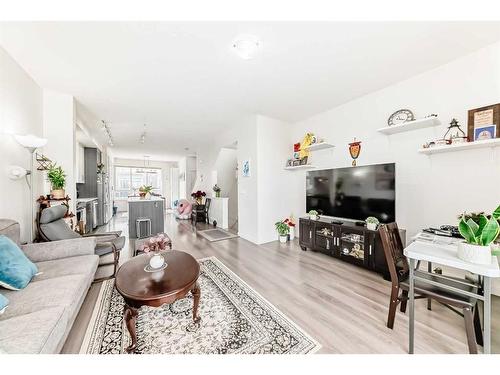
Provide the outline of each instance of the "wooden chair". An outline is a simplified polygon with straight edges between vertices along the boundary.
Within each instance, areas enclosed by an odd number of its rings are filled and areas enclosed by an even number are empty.
[[[409,266],[406,258],[403,253],[404,248],[400,237],[398,227],[396,223],[389,223],[391,224],[381,225],[379,229],[385,256],[389,270],[392,284],[387,323],[388,328],[393,329],[396,311],[398,304],[401,303],[400,309],[403,314],[406,310],[409,290]],[[474,327],[474,323],[475,317],[479,314],[472,314],[476,306],[476,300],[437,286],[426,283],[421,281],[415,280],[415,299],[430,298],[435,300],[443,304],[464,317],[468,345],[470,354],[477,354],[476,335]],[[478,287],[463,280],[433,273],[426,273],[418,271],[420,277],[468,292],[477,293]],[[461,312],[454,309],[461,309]]]
[[[206,198],[205,203],[204,205],[193,205],[193,210],[191,216],[191,220],[193,225],[196,226],[196,223],[199,221],[210,223],[209,218],[209,210],[211,203],[211,198]]]

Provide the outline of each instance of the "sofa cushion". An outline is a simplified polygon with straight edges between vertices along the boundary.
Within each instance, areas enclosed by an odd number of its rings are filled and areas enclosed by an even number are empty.
[[[56,205],[51,207],[45,208],[42,212],[40,216],[40,224],[47,224],[62,218],[65,216],[68,210],[68,207],[64,205]]]
[[[6,353],[26,354],[45,353],[57,353],[64,337],[68,322],[67,313],[63,307],[54,307],[40,310],[27,314],[15,316],[5,320],[0,320],[0,347]]]
[[[0,219],[0,235],[4,235],[8,237],[17,244],[20,244],[20,227],[19,223],[13,220],[7,219]]]
[[[3,314],[7,307],[9,303],[9,301],[6,297],[1,294],[0,295],[0,315]]]
[[[25,288],[38,271],[37,266],[27,258],[17,244],[4,235],[0,235],[0,286],[13,290],[17,290]]]
[[[34,277],[32,282],[36,282],[57,277],[77,274],[88,275],[93,278],[99,262],[99,257],[95,255],[84,255],[82,256],[78,256],[47,261],[37,262],[36,264],[40,273]]]
[[[30,283],[25,289],[18,291],[13,291],[7,290],[4,294],[10,301],[9,308],[0,317],[0,321],[16,316],[32,313],[39,310],[55,307],[64,307],[68,313],[69,318],[71,321],[76,314],[81,302],[84,298],[93,279],[93,275],[77,274],[57,277]]]

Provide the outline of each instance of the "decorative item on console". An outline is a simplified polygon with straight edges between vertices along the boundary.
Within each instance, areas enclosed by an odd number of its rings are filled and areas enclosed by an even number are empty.
[[[388,126],[400,125],[410,121],[414,121],[415,117],[412,111],[408,109],[401,109],[391,114],[391,115],[388,119],[387,124],[388,122]]]
[[[498,221],[500,218],[500,206],[498,206],[494,212],[487,217],[483,214],[463,214],[459,223],[459,232],[466,241],[459,243],[458,250],[458,257],[465,261],[477,264],[491,264],[492,258],[492,244],[498,237],[500,233],[500,225]]]
[[[221,193],[221,189],[216,183],[213,187],[213,191],[215,192],[215,196],[218,198],[219,198]]]
[[[365,221],[366,223],[367,229],[372,230],[377,230],[378,224],[379,226],[379,221],[377,218],[370,216],[371,217],[367,217]]]
[[[315,210],[310,210],[307,215],[308,215],[310,220],[318,220],[320,217],[317,211]]]
[[[482,140],[496,138],[500,136],[500,103],[492,105],[474,109],[468,111],[468,137],[470,141],[480,141]]]
[[[148,194],[150,198],[150,196],[153,189],[154,188],[150,185],[144,185],[139,188],[139,193],[140,199],[144,199],[148,198]]]
[[[350,156],[351,156],[353,160],[352,162],[352,166],[356,166],[357,165],[356,160],[359,156],[361,148],[361,141],[356,141],[356,138],[353,139],[355,140],[351,143],[349,143],[349,148]]]

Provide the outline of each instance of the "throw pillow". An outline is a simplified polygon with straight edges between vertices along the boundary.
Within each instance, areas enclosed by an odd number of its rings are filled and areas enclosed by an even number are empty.
[[[0,295],[0,314],[3,314],[7,307],[9,302],[7,298],[1,294]]]
[[[0,235],[0,286],[13,290],[17,290],[25,288],[38,271],[36,265],[29,260],[18,246],[9,238],[4,235]]]

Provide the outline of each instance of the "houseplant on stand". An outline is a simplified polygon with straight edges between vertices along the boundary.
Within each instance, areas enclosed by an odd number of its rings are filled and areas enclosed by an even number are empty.
[[[288,224],[282,221],[280,221],[275,223],[275,227],[279,235],[279,239],[280,243],[286,243],[287,241],[287,237],[289,233],[290,229],[288,228],[290,228]]]
[[[312,220],[317,220],[319,219],[319,215],[317,211],[315,210],[310,210],[308,213],[309,219]]]
[[[367,218],[366,218],[365,222],[366,222],[367,229],[372,230],[377,230],[377,226],[379,225],[379,220],[376,218],[371,216]]]
[[[58,167],[55,165],[51,165],[47,173],[47,177],[51,184],[51,197],[54,199],[65,199],[65,189],[64,191],[65,184],[65,180],[66,176],[65,173],[60,166]]]
[[[295,221],[293,215],[290,216],[290,217],[284,220],[284,224],[285,222],[289,227],[289,232],[288,239],[290,240],[294,240],[295,236],[295,225],[296,227]]]
[[[500,233],[500,224],[497,222],[500,217],[500,206],[488,217],[483,214],[480,214],[474,217],[468,217],[464,213],[459,223],[459,232],[466,241],[459,243],[458,250],[458,257],[463,260],[477,264],[491,264],[492,251],[491,244],[496,240]]]

